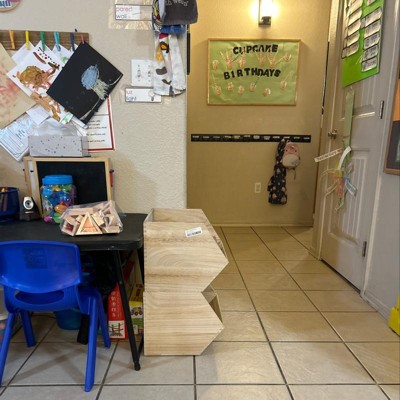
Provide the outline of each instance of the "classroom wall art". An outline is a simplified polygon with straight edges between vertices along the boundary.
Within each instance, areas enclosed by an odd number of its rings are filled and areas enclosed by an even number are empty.
[[[210,39],[208,43],[208,105],[296,105],[296,91],[298,75],[298,68],[300,40],[273,40],[251,39]]]
[[[349,0],[345,9],[342,57],[342,86],[347,86],[376,74],[379,73],[380,63],[380,51],[382,39],[383,17],[383,10],[384,0]]]
[[[86,42],[80,44],[71,57],[57,78],[47,92],[51,97],[55,99],[86,125],[93,115],[99,108],[103,102],[109,95],[118,82],[122,77],[122,73]]]

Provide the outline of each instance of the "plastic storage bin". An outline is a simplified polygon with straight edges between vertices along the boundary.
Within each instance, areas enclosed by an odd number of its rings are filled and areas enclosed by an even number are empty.
[[[55,312],[57,325],[62,329],[67,330],[78,330],[80,327],[82,315],[78,310],[74,310],[73,309],[69,310],[59,311]]]
[[[76,189],[73,183],[72,175],[50,175],[44,177],[42,181],[41,194],[43,217],[45,222],[51,222],[60,223],[62,213],[70,206],[74,205],[76,198]]]
[[[18,218],[19,212],[19,202],[18,189],[14,187],[0,187],[0,222],[10,221]]]

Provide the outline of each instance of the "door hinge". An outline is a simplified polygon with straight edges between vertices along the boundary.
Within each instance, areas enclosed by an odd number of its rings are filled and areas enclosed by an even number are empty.
[[[366,255],[367,245],[367,241],[365,241],[363,242],[362,253],[362,257],[365,257]]]
[[[381,101],[380,104],[379,115],[379,119],[382,119],[383,118],[384,106],[385,102],[383,101]]]

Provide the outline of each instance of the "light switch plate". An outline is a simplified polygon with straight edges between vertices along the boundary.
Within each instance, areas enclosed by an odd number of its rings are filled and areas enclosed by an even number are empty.
[[[131,80],[132,86],[141,87],[152,87],[153,77],[153,60],[131,60]]]

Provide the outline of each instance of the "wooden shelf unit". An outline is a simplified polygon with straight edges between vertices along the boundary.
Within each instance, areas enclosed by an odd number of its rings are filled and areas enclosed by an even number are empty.
[[[223,329],[218,299],[210,284],[228,263],[222,243],[202,210],[194,209],[153,209],[144,222],[145,291],[144,296],[144,355],[199,355]],[[200,227],[203,233],[190,237],[186,237],[186,231]]]

